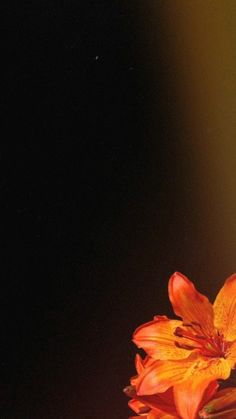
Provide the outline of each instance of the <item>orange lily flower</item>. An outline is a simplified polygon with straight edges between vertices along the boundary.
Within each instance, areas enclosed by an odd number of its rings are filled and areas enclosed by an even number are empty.
[[[213,396],[216,392],[218,385],[216,381],[212,381],[209,383],[201,386],[201,391],[196,391],[196,385],[193,381],[189,383],[191,393],[191,397],[186,397],[182,388],[180,390],[179,386],[173,387],[162,393],[158,393],[151,395],[138,395],[136,391],[136,386],[140,374],[142,374],[145,369],[152,364],[153,361],[147,356],[144,360],[137,354],[135,364],[138,375],[131,378],[131,385],[125,388],[124,391],[127,396],[131,397],[131,401],[129,403],[129,407],[137,413],[147,419],[195,419],[198,412]],[[136,416],[129,419],[135,419],[139,417]]]
[[[187,398],[193,397],[193,385],[194,387],[194,397],[201,398],[202,389],[207,387],[211,381],[219,379],[227,379],[236,363],[236,273],[228,278],[217,296],[213,306],[205,296],[199,293],[191,282],[183,275],[179,273],[174,273],[169,280],[169,297],[176,315],[180,316],[182,320],[171,320],[164,316],[155,316],[154,320],[141,326],[134,332],[133,340],[137,346],[144,349],[150,360],[139,375],[135,383],[137,395],[150,395],[166,391],[170,386],[175,386],[179,394]]]

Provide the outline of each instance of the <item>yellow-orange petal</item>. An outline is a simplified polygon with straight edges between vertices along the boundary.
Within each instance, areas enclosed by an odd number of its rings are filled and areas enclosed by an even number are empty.
[[[195,360],[193,358],[191,363],[191,361],[189,358],[189,367],[186,372],[185,379],[200,380],[204,381],[209,379],[212,381],[219,379],[223,379],[223,380],[227,379],[230,375],[231,371],[231,364],[229,360],[224,358],[200,358],[200,357]]]
[[[136,369],[138,374],[132,377],[131,376],[130,382],[132,386],[135,386],[138,379],[143,370],[151,365],[156,361],[150,357],[147,356],[143,359],[141,358],[139,354],[137,354],[135,359],[135,363]]]
[[[231,418],[235,419],[236,415],[235,416],[236,410],[236,388],[231,387],[218,391],[211,401],[204,406],[200,413],[200,418]]]
[[[195,353],[186,360],[174,361],[155,361],[145,369],[143,371],[137,378],[135,385],[136,385],[136,390],[138,395],[145,395],[159,393],[166,391],[170,387],[177,385],[186,380],[199,380],[203,382],[207,381],[213,381],[219,379],[226,379],[230,376],[231,368],[231,364],[227,359],[221,358],[206,358],[200,357]]]
[[[236,364],[236,341],[232,342],[228,342],[228,347],[226,355],[227,359],[230,364],[232,369],[235,368]]]
[[[212,384],[210,381],[211,379],[209,378],[203,381],[200,377],[199,379],[186,380],[179,384],[174,387],[175,404],[178,412],[181,418],[195,419],[197,413],[202,406],[205,398],[206,390],[212,395],[216,391],[217,387],[216,380]]]
[[[174,311],[178,316],[182,317],[184,322],[192,322],[197,323],[201,325],[206,334],[212,333],[213,329],[213,308],[207,297],[198,292],[195,287],[193,283],[186,277],[180,273],[177,272],[172,275],[170,279],[168,288],[169,292],[169,297],[173,307]]]
[[[135,365],[137,373],[139,374],[143,371],[145,363],[145,359],[144,361],[139,354],[136,354],[135,361]]]
[[[177,347],[176,342],[181,341],[174,333],[177,327],[181,326],[182,322],[178,320],[170,320],[165,317],[158,316],[154,320],[149,322],[142,325],[136,329],[133,335],[133,340],[136,345],[140,348],[144,349],[148,355],[155,359],[165,360],[186,359],[190,354],[190,350],[184,349]]]
[[[179,383],[183,380],[185,376],[187,371],[191,364],[190,362],[182,361],[160,361],[158,360],[153,362],[150,366],[146,368],[141,375],[137,378],[136,385],[136,390],[138,395],[148,395],[165,392],[169,388]]]
[[[236,274],[232,274],[226,281],[224,285],[219,292],[214,303],[214,321],[215,327],[222,332],[227,340],[231,341],[236,339]]]

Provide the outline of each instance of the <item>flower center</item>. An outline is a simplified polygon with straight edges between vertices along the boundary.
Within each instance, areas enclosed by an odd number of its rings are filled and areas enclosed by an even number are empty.
[[[224,336],[220,334],[218,330],[215,330],[213,334],[206,334],[200,324],[194,322],[187,324],[183,323],[183,327],[177,327],[174,334],[179,338],[175,343],[177,347],[189,350],[198,350],[203,356],[216,358],[221,357],[226,358],[227,354],[227,351],[229,347],[229,342],[224,341]]]

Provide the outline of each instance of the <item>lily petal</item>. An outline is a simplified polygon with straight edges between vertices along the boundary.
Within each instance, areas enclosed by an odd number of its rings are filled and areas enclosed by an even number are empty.
[[[183,359],[187,358],[190,354],[190,350],[177,347],[177,343],[182,341],[174,334],[177,327],[181,327],[182,322],[178,320],[170,320],[164,316],[163,317],[159,316],[152,321],[144,324],[137,328],[134,333],[133,338],[134,343],[140,348],[143,348],[149,356],[150,356],[154,359],[167,360]]]
[[[209,378],[203,382],[201,379],[187,380],[179,384],[174,387],[175,404],[179,415],[183,418],[194,419],[199,409],[203,404],[203,400],[205,400],[206,391],[208,393],[208,397],[214,393],[218,387],[216,381],[211,383]]]
[[[149,362],[149,358],[147,357],[143,359],[141,357],[139,354],[136,354],[135,361],[135,365],[137,373],[140,374],[148,363]]]
[[[191,364],[185,361],[172,361],[166,362],[157,360],[144,370],[142,374],[137,378],[136,385],[136,390],[138,395],[148,395],[165,392],[169,388],[176,384],[180,383],[184,378],[187,370]]]
[[[148,414],[150,410],[150,408],[143,403],[138,400],[134,399],[133,399],[128,402],[129,407],[136,413],[139,414]]]
[[[227,351],[227,359],[230,364],[231,364],[231,368],[233,369],[235,367],[236,363],[236,341],[234,341],[230,346]]]
[[[216,381],[211,381],[207,388],[206,389],[202,399],[202,405],[204,405],[210,400],[213,398],[214,394],[216,394],[217,390],[218,390],[219,386],[218,382],[215,380]]]
[[[135,386],[139,377],[145,369],[151,366],[155,361],[155,360],[148,356],[146,356],[143,360],[139,354],[137,354],[135,360],[136,369],[138,374],[132,377],[131,376],[130,382],[132,386]]]
[[[189,367],[186,372],[185,377],[186,380],[190,379],[195,380],[201,379],[204,382],[210,379],[212,381],[219,379],[226,379],[230,376],[231,370],[231,363],[227,359],[221,358],[201,358],[199,357],[195,362],[189,358]]]
[[[213,329],[213,308],[207,297],[198,292],[195,287],[193,283],[186,277],[180,273],[176,272],[171,277],[169,281],[169,297],[173,307],[174,311],[178,316],[182,317],[184,322],[191,322],[196,323],[201,325],[203,330],[208,334],[209,332],[211,333]]]
[[[137,395],[136,390],[134,386],[128,386],[123,390],[126,395],[133,399],[129,402],[129,406],[137,413],[145,413],[152,410],[159,411],[169,414],[176,415],[176,411],[174,403],[173,393],[172,389],[168,390],[164,393],[155,394],[151,395],[143,395],[141,396]]]
[[[141,415],[139,416],[133,416],[128,419],[140,419],[140,416],[143,418],[144,419],[179,419],[179,416],[178,416],[174,414],[169,414],[160,410],[152,410],[146,415],[147,414],[140,412],[139,414]],[[129,402],[129,406],[134,410],[134,407]]]
[[[219,292],[214,303],[214,310],[215,318],[214,322],[216,328],[220,330],[222,334],[224,334],[225,338],[230,341],[236,339],[236,274],[232,274],[226,281],[224,285]]]
[[[220,379],[226,379],[230,376],[231,368],[230,362],[223,358],[211,358],[213,359],[198,357],[194,354],[186,360],[176,361],[154,361],[151,365],[144,369],[143,373],[136,379],[136,390],[138,395],[145,395],[164,392],[170,387],[177,385],[186,380],[199,380],[203,383]]]

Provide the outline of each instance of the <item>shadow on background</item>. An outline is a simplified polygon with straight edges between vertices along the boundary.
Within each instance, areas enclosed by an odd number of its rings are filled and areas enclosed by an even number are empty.
[[[127,418],[129,413],[122,389],[134,373],[133,361],[136,350],[131,343],[132,332],[140,323],[150,320],[154,314],[172,314],[167,294],[167,280],[175,270],[181,271],[194,280],[201,291],[206,292],[213,298],[226,277],[235,270],[235,120],[235,32],[236,6],[233,1],[197,2],[143,1],[119,2],[68,2],[64,4],[37,1],[14,10],[5,4],[9,33],[5,46],[2,110],[7,131],[6,146],[2,145],[0,190],[2,206],[1,240],[2,250],[1,322],[3,341],[3,351],[1,356],[2,418],[26,419]]]

